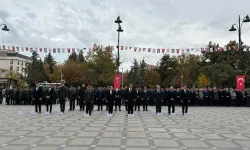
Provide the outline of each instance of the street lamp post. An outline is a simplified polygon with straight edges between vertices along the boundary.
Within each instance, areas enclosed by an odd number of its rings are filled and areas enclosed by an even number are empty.
[[[118,62],[117,67],[117,73],[119,73],[120,59],[120,54],[119,50],[120,46],[119,43],[120,45],[120,32],[123,32],[123,28],[122,30],[120,23],[121,25],[122,21],[120,18],[120,17],[119,15],[115,21],[116,24],[117,22],[118,26],[118,30],[117,28],[118,36],[118,46],[117,44],[118,53],[117,64]]]
[[[245,23],[250,22],[250,19],[248,15],[243,18],[243,20],[241,20],[240,14],[238,20],[238,26],[236,23],[232,25],[230,29],[228,30],[231,31],[236,31],[238,28],[238,37],[239,47],[238,47],[240,51],[243,51],[242,46],[243,43],[241,39],[241,31],[243,23]],[[236,25],[236,29],[235,27]]]
[[[9,30],[6,24],[0,22],[0,26],[3,26],[2,30],[5,31],[9,31]]]
[[[242,47],[243,43],[241,39],[241,32],[243,23],[245,23],[250,22],[250,19],[248,15],[243,18],[243,20],[241,20],[240,14],[238,20],[238,26],[236,23],[232,25],[230,29],[228,30],[231,31],[236,31],[238,28],[238,40],[239,44],[238,48],[241,54],[240,68],[243,69],[244,69],[243,56],[243,49]],[[236,29],[235,27],[236,25]]]

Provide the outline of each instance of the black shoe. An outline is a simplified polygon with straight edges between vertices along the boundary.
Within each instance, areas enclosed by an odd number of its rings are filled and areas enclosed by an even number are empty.
[[[113,111],[118,111],[116,109]]]
[[[121,111],[121,110],[122,109],[118,110]]]

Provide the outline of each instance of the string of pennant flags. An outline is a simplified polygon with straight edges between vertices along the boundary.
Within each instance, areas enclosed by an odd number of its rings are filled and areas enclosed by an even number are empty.
[[[235,46],[228,47],[208,48],[192,48],[180,49],[176,49],[156,48],[147,48],[137,47],[125,46],[121,46],[119,47],[121,51],[127,51],[140,52],[159,53],[172,53],[174,54],[187,53],[193,52],[198,53],[211,52],[220,51],[237,50],[239,49]],[[78,53],[81,51],[96,51],[96,47],[88,48],[42,48],[24,47],[14,46],[4,45],[0,45],[0,50],[9,50],[15,52],[34,52],[34,51],[39,53],[71,53],[75,52]],[[103,51],[108,50],[114,51],[115,46],[108,46],[102,48]],[[249,48],[244,48],[244,51],[249,51]]]

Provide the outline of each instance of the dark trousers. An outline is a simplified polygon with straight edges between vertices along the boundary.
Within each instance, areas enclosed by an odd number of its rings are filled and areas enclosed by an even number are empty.
[[[46,101],[46,109],[47,113],[49,110],[51,114],[52,110],[52,105],[53,103],[51,99],[50,99]]]
[[[112,114],[113,112],[113,106],[114,104],[113,103],[109,103],[108,105],[109,109],[108,110],[109,114]]]
[[[170,114],[171,112],[171,106],[172,108],[172,113],[174,113],[175,111],[175,102],[171,100],[169,101],[168,102],[168,114]]]
[[[128,103],[128,114],[133,114],[133,103]]]
[[[128,103],[126,99],[125,102],[125,110],[128,111]]]
[[[11,97],[10,103],[11,105],[15,105],[15,100],[12,98]]]
[[[209,98],[208,96],[204,96],[204,102],[205,104],[203,105],[208,106]]]
[[[106,102],[106,111],[110,110],[109,109],[109,105],[107,100]]]
[[[75,110],[75,99],[73,99],[69,101],[70,106],[70,110]]]
[[[85,109],[85,102],[83,100],[79,100],[80,111],[84,111]]]
[[[41,113],[41,101],[39,100],[35,100],[35,112],[38,113],[38,109],[39,109],[39,113]]]
[[[143,104],[143,111],[149,111],[147,110],[148,104],[148,99],[144,99]]]
[[[214,104],[213,105],[215,106],[219,106],[219,100],[217,99],[218,100],[214,100]]]
[[[159,103],[158,105],[156,102],[156,113],[161,113],[161,108],[162,104]]]
[[[98,99],[98,103],[97,101],[98,107],[98,111],[101,110],[102,112],[103,108],[103,100],[102,99]]]
[[[117,106],[119,109],[120,112],[121,110],[121,99],[116,99],[115,107],[115,111],[117,111]]]
[[[65,98],[61,98],[63,99],[60,99],[60,108],[61,112],[63,112],[64,114],[65,110]]]
[[[6,102],[8,106],[10,103],[10,97],[6,97]]]
[[[141,100],[139,99],[136,100],[135,108],[135,112],[138,107],[138,111],[140,111]]]
[[[183,114],[188,112],[188,102],[183,102],[182,105],[182,114],[185,115]]]
[[[91,102],[86,102],[86,114],[89,114],[91,116],[92,109],[92,105]]]

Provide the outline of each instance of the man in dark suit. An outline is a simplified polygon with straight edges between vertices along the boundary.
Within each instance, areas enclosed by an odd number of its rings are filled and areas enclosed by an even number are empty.
[[[126,99],[128,106],[128,115],[133,115],[133,108],[135,100],[135,90],[133,88],[133,84],[130,84],[129,87],[126,92]]]
[[[164,95],[162,91],[161,90],[160,86],[158,85],[157,84],[157,88],[154,95],[154,99],[156,108],[156,114],[159,114],[160,116],[161,112],[162,103],[164,99]]]
[[[119,109],[120,112],[121,110],[121,100],[122,98],[121,91],[118,89],[117,88],[114,92],[115,96],[115,111],[117,111],[117,106]]]
[[[97,92],[96,90],[95,96],[96,102],[98,106],[98,110],[96,111],[101,111],[99,110],[103,111],[103,102],[104,94],[101,88],[102,87],[98,87]]]
[[[85,94],[85,98],[86,110],[86,115],[92,116],[91,115],[92,109],[92,105],[94,101],[94,92],[91,85],[88,85],[87,88],[87,90]]]
[[[85,84],[82,84],[81,89],[80,87],[78,95],[79,101],[80,110],[78,111],[84,111],[85,109],[85,102],[84,98],[85,100],[85,95],[86,91]]]
[[[150,98],[150,90],[149,92],[146,86],[144,86],[144,89],[142,97],[143,105],[143,111],[148,111],[148,108],[147,110],[149,102]]]
[[[137,107],[139,112],[140,110],[140,109],[142,98],[141,90],[138,86],[136,89],[136,93],[134,94],[136,94],[135,105],[135,112],[137,109]]]
[[[113,113],[113,109],[115,98],[115,92],[113,90],[113,86],[110,86],[108,91],[107,92],[107,93],[108,109],[109,107],[108,112],[108,113],[111,117]]]
[[[181,92],[181,97],[182,109],[182,113],[183,115],[187,115],[188,109],[188,104],[190,101],[190,95],[189,91],[188,91],[186,86],[184,86],[182,91]]]
[[[42,100],[44,93],[43,95],[43,90],[40,86],[39,88],[39,84],[37,81],[36,86],[33,90],[32,97],[32,98],[34,102],[35,106],[35,112],[38,113],[38,107],[39,109],[39,113],[41,113],[41,106]]]
[[[169,96],[168,103],[168,113],[170,116],[171,112],[171,106],[172,108],[172,112],[173,116],[175,112],[175,108],[176,94],[176,90],[175,92],[172,86],[171,86],[168,92],[168,98]]]
[[[69,97],[69,91],[67,87],[65,85],[64,80],[61,84],[61,86],[58,91],[58,94],[60,106],[61,113],[64,113],[65,111],[65,107],[66,99],[70,98]]]

